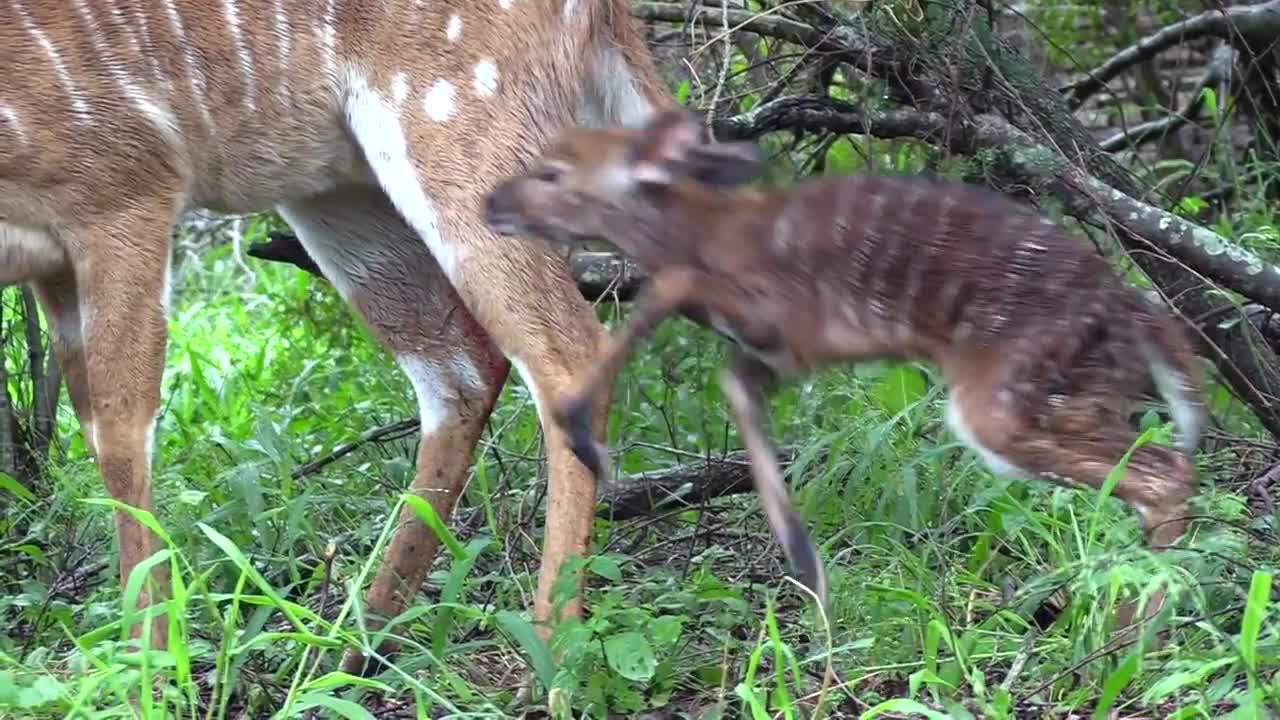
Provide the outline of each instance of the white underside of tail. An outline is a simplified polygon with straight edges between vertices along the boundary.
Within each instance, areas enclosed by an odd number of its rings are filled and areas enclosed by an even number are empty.
[[[1181,373],[1175,370],[1148,349],[1147,355],[1153,379],[1159,393],[1169,406],[1175,429],[1176,444],[1180,449],[1189,454],[1194,451],[1202,431],[1202,414],[1197,403],[1186,394],[1186,380]]]

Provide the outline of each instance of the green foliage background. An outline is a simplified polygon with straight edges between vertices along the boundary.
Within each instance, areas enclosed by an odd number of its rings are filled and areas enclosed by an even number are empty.
[[[372,429],[417,414],[411,386],[328,285],[286,265],[236,262],[234,247],[222,243],[179,255],[155,467],[157,523],[166,537],[180,614],[169,655],[148,658],[123,640],[129,598],[116,584],[111,509],[64,395],[59,430],[64,445],[44,486],[35,490],[1,477],[0,717],[248,717],[501,716],[516,713],[515,693],[530,668],[537,700],[553,695],[595,718],[662,708],[679,716],[808,717],[829,662],[839,678],[824,691],[825,712],[851,717],[1022,717],[1148,711],[1175,718],[1254,718],[1280,708],[1273,516],[1249,505],[1246,473],[1271,444],[1218,385],[1211,388],[1220,437],[1197,458],[1204,482],[1192,549],[1155,557],[1140,546],[1135,517],[1116,500],[991,476],[940,422],[944,390],[929,366],[884,363],[832,369],[778,391],[770,406],[774,438],[797,453],[788,480],[828,564],[834,601],[829,631],[791,582],[750,495],[625,522],[598,521],[587,572],[589,619],[557,633],[558,667],[533,636],[527,612],[536,578],[545,477],[539,425],[527,390],[513,373],[477,451],[475,469],[423,594],[392,630],[406,642],[404,653],[373,680],[334,672],[344,641],[361,642],[360,592],[412,479],[415,436],[368,444],[316,474],[294,479],[297,468]],[[632,359],[614,394],[609,439],[619,473],[636,475],[739,448],[713,377],[723,351],[714,335],[672,319]],[[1176,591],[1177,603],[1160,620],[1173,631],[1165,646],[1140,659],[1134,646],[1104,649],[1116,603],[1162,587]],[[822,149],[829,174],[865,171],[918,172],[931,158],[921,146],[845,137]],[[1213,228],[1275,258],[1276,216],[1258,189],[1242,184],[1240,201]],[[1079,17],[1097,19],[1098,6],[1041,6],[1034,15],[1061,45],[1085,45],[1096,63],[1133,34],[1083,41]],[[791,182],[797,148],[768,139],[781,157],[769,182]],[[279,222],[266,215],[249,223],[244,240],[260,239]],[[615,329],[626,309],[602,303],[598,316]],[[941,166],[955,175],[973,172],[980,159]],[[1152,411],[1143,423],[1157,435],[1168,429]],[[162,694],[139,692],[158,677]]]

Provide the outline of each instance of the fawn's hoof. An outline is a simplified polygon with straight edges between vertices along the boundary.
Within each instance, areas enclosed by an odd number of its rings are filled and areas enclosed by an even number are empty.
[[[553,416],[558,425],[565,431],[570,448],[574,455],[599,482],[607,473],[607,449],[595,440],[590,427],[588,405],[571,400],[557,406]]]
[[[380,674],[385,668],[384,662],[377,656],[371,655],[367,656],[359,650],[353,649],[348,649],[341,662],[342,671],[351,675],[366,678],[373,678]],[[384,658],[391,659],[396,651],[395,647],[385,643],[378,651],[378,655]]]

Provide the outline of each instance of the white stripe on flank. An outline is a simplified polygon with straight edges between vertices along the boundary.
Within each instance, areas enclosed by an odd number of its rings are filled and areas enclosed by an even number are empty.
[[[211,127],[213,123],[205,93],[205,82],[202,74],[198,72],[193,53],[193,44],[188,40],[182,19],[174,0],[164,0],[171,27],[178,45],[183,48],[182,54],[188,81],[191,87],[194,99],[199,107],[205,127]]]
[[[30,141],[26,129],[16,111],[6,103],[0,102],[0,115],[7,123],[13,129],[13,133],[20,143],[27,145]]]
[[[240,59],[240,64],[245,83],[245,103],[250,110],[256,110],[255,98],[256,88],[252,58],[244,41],[239,13],[235,0],[223,0],[225,13],[228,25],[228,30],[237,53]]]
[[[336,60],[336,30],[335,26],[336,16],[335,0],[329,0],[326,4],[321,32],[322,43],[324,50],[324,58],[326,77],[335,78],[337,69]]]
[[[74,114],[80,123],[88,124],[92,122],[92,111],[83,94],[72,78],[59,53],[47,36],[36,24],[20,0],[12,0],[12,6],[23,27],[42,48],[49,58],[69,100]]]
[[[120,60],[106,44],[101,28],[85,0],[73,0],[76,9],[88,28],[92,44],[96,53],[99,67],[105,69],[119,87],[122,95],[130,100],[150,122],[173,142],[179,141],[176,120],[170,112],[156,103],[146,91],[132,80],[128,71]]]
[[[412,160],[398,115],[390,104],[368,85],[366,78],[357,72],[349,72],[347,84],[350,88],[346,109],[348,124],[357,142],[363,149],[378,182],[403,218],[420,236],[451,282],[457,283],[460,266],[465,260],[464,248],[446,241],[441,232],[439,216],[424,187]]]
[[[287,75],[285,70],[288,66],[291,48],[291,38],[292,34],[284,4],[284,0],[274,0],[274,14],[276,29],[277,59],[279,72],[278,76],[284,86]]]

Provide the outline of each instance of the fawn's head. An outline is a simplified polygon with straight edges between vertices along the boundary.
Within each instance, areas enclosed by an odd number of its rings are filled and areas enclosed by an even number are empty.
[[[702,128],[693,115],[681,109],[658,114],[646,127],[633,129],[614,127],[594,129],[574,128],[562,132],[555,142],[520,175],[503,179],[492,188],[484,202],[484,221],[500,234],[531,233],[553,242],[571,243],[586,239],[614,240],[619,220],[657,215],[687,183],[724,188],[741,185],[755,178],[763,168],[763,155],[753,143],[705,143]]]

